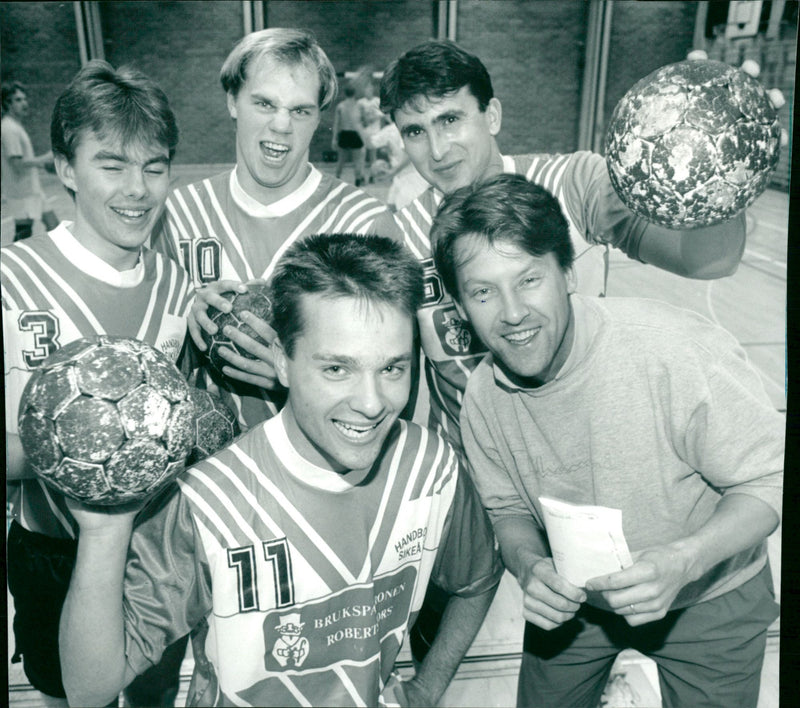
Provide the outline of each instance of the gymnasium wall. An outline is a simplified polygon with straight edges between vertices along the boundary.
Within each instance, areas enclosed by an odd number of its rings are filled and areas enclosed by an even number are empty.
[[[457,42],[483,59],[492,76],[495,90],[503,105],[503,127],[499,140],[503,152],[570,151],[577,148],[589,9],[588,2],[553,0],[458,0],[456,30]],[[218,79],[219,66],[244,29],[243,3],[234,0],[168,2],[99,2],[105,57],[114,64],[134,63],[162,84],[178,117],[181,137],[176,163],[228,163],[234,160],[233,130]],[[403,51],[438,34],[438,3],[425,0],[350,0],[344,3],[318,0],[271,0],[261,3],[266,25],[307,27],[315,33],[340,75],[368,65],[378,72]],[[0,43],[3,80],[15,77],[28,85],[32,109],[28,127],[37,152],[49,147],[49,111],[62,86],[80,66],[74,8],[71,2],[0,2]],[[613,6],[606,95],[601,107],[606,121],[616,102],[635,81],[661,65],[684,58],[692,43],[698,2],[680,1],[640,2],[617,0]],[[317,162],[330,147],[332,116],[328,110],[312,145],[311,158]]]

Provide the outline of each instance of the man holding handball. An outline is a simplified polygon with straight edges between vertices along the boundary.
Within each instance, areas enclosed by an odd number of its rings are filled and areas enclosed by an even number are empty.
[[[221,67],[220,80],[226,94],[228,110],[236,128],[236,164],[234,169],[176,190],[168,199],[166,212],[153,237],[153,247],[184,264],[199,292],[189,322],[191,337],[201,351],[207,350],[200,329],[215,335],[217,328],[205,312],[210,305],[227,314],[232,306],[220,293],[246,290],[245,282],[269,277],[280,254],[296,240],[318,232],[378,233],[392,237],[397,228],[387,207],[358,188],[317,170],[309,161],[309,147],[323,112],[333,103],[337,89],[336,71],[310,32],[286,28],[271,28],[246,35],[233,49]],[[222,374],[208,369],[209,389],[216,389],[236,413],[243,429],[276,414],[282,398],[267,347],[274,334],[265,320],[249,312],[242,320],[263,338],[261,343],[230,326],[225,333],[246,351],[262,355],[261,359],[247,358],[228,348],[220,348],[221,355],[229,362]]]
[[[15,601],[14,627],[17,657],[21,654],[28,680],[54,704],[64,703],[57,643],[58,619],[75,558],[78,527],[63,498],[36,479],[26,461],[17,430],[17,416],[21,393],[37,366],[57,350],[75,340],[101,333],[138,338],[177,360],[183,344],[192,289],[187,274],[173,262],[143,247],[162,211],[169,187],[169,167],[179,138],[175,118],[161,89],[142,73],[96,61],[83,68],[57,100],[52,117],[51,137],[57,174],[75,201],[75,222],[63,222],[51,232],[2,248],[1,271],[5,375],[7,488],[14,515],[8,537],[8,584]],[[184,641],[171,649],[164,664],[125,692],[130,705],[147,705],[164,700],[161,692],[176,694],[179,668],[186,645]]]
[[[597,706],[616,655],[624,648],[634,647],[657,662],[664,706],[756,706],[768,625],[777,617],[765,540],[778,526],[781,508],[785,418],[772,407],[757,372],[731,334],[697,314],[654,301],[635,298],[593,298],[577,294],[568,224],[554,196],[518,175],[501,175],[481,185],[462,188],[444,199],[431,229],[436,265],[461,317],[468,320],[489,351],[470,379],[460,417],[464,448],[480,495],[493,523],[505,564],[522,586],[526,627],[517,703],[521,706]],[[543,497],[573,504],[618,509],[633,563],[619,562],[617,571],[588,577],[581,587],[568,581],[558,566],[562,559],[550,551],[564,539],[546,529]]]
[[[208,623],[203,660],[197,660],[188,705],[436,705],[479,627],[502,572],[489,522],[467,475],[459,474],[458,456],[442,438],[398,417],[409,395],[414,344],[414,317],[423,292],[422,269],[398,242],[383,237],[334,234],[309,237],[291,246],[279,261],[270,283],[276,337],[272,345],[278,379],[289,391],[284,409],[179,478],[179,491],[133,529],[134,511],[108,515],[71,503],[81,528],[76,565],[61,621],[61,653],[69,698],[75,705],[100,705],[134,676],[158,660],[163,647],[205,619]],[[413,679],[401,682],[392,670],[407,628],[419,609],[430,577],[453,594],[437,640]]]
[[[494,95],[490,75],[480,59],[447,40],[432,40],[409,50],[388,67],[381,84],[381,109],[391,116],[400,132],[410,161],[431,186],[428,190],[396,214],[407,246],[425,267],[428,294],[418,316],[430,407],[428,423],[460,450],[459,414],[468,377],[486,353],[486,348],[457,311],[433,263],[430,226],[443,197],[457,189],[503,173],[520,174],[555,194],[567,219],[575,253],[576,291],[592,296],[605,295],[609,245],[619,249],[629,257],[685,277],[707,279],[723,277],[736,271],[745,245],[745,216],[743,212],[723,224],[695,229],[672,229],[650,222],[632,212],[614,191],[603,156],[587,151],[564,154],[501,155],[496,141],[502,122],[502,105]],[[431,597],[411,635],[416,656],[421,656],[434,631],[443,600],[433,588]]]

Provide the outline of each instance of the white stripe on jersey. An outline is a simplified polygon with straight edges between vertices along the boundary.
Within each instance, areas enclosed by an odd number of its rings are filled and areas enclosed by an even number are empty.
[[[144,340],[146,333],[149,328],[158,296],[159,287],[156,287],[152,289],[140,329],[135,336],[135,339]],[[176,285],[175,280],[175,270],[171,269],[168,293],[168,296],[164,302],[170,303],[172,302]],[[161,283],[163,272],[163,263],[162,259],[156,259],[156,282]]]
[[[51,511],[71,538],[75,539],[76,535],[70,523],[57,506],[51,496],[51,492],[45,483],[40,478],[37,481],[41,488],[47,503]],[[22,495],[24,495],[24,486],[21,497],[20,509],[24,509],[25,505],[22,501]]]
[[[340,664],[337,664],[332,667],[334,673],[340,680],[356,706],[365,706],[367,705],[343,668]]]
[[[36,253],[23,242],[19,247],[25,250],[45,272],[52,282],[60,287],[93,329],[99,334],[105,334],[105,330],[83,300],[71,286],[59,275]],[[41,281],[24,261],[19,258],[12,250],[5,252],[4,257],[12,260],[37,284],[40,294],[46,298],[52,310],[58,313],[59,317],[63,319],[75,319],[70,316],[53,295],[50,287],[44,287]],[[34,300],[32,294],[28,293],[17,281],[18,290],[25,295],[26,304],[18,309],[32,308]],[[14,281],[10,273],[8,273],[9,280]]]
[[[182,194],[179,190],[175,190],[166,201],[166,208],[169,214],[170,225],[163,236],[175,234],[178,236],[178,241],[183,240],[190,240],[190,234],[197,232],[197,229],[190,211]],[[186,226],[179,211],[179,206],[191,226],[190,228]],[[173,248],[178,246],[174,239],[168,239]],[[181,256],[178,252],[176,255]]]
[[[94,329],[100,334],[105,334],[105,330],[78,293],[57,273],[32,249],[23,243],[19,244],[42,269],[52,281],[62,289],[66,295]],[[41,281],[28,266],[12,250],[3,255],[18,264],[20,268],[26,272],[31,280],[38,284],[40,293],[46,297],[53,310],[57,311],[61,317],[71,319],[66,311],[52,294],[49,288],[42,287]],[[30,294],[25,292],[29,302],[33,302]],[[19,290],[24,292],[23,287]]]
[[[368,541],[368,545],[363,566],[356,582],[366,582],[372,574],[371,560],[376,541],[384,530],[386,509],[393,492],[408,433],[407,428],[401,420],[402,425],[396,448],[388,469],[387,478],[384,489],[375,518],[375,522],[370,530]],[[403,498],[407,498],[420,472],[419,454],[407,480],[406,485],[402,492]],[[393,525],[395,519],[389,519],[388,524]],[[424,447],[421,443],[420,450],[424,452]],[[423,443],[427,437],[427,430],[426,435],[423,439]]]
[[[341,230],[347,232],[357,233],[363,235],[368,233],[374,222],[375,218],[379,217],[386,210],[382,205],[366,211],[359,217],[352,222],[348,227],[343,226]]]
[[[215,214],[219,219],[222,226],[231,243],[235,249],[246,269],[246,276],[245,280],[251,280],[255,278],[252,268],[245,256],[243,247],[240,240],[231,226],[227,216],[220,205],[215,192],[211,185],[210,180],[206,179],[201,182],[210,201]],[[196,203],[199,211],[203,212],[204,218],[208,219],[202,201],[196,197]]]
[[[407,219],[415,234],[429,255],[431,251],[431,247],[429,235],[433,219],[433,215],[423,208],[420,200],[418,198],[407,208],[416,212],[420,217]],[[441,200],[437,198],[435,191],[432,196],[434,200],[434,205],[436,208]],[[424,223],[426,227],[423,231],[419,223]]]
[[[312,705],[300,690],[296,687],[295,682],[291,680],[290,676],[284,673],[280,673],[272,677],[278,678],[285,686],[289,692],[294,696],[300,706],[303,706],[307,708],[312,708]]]
[[[232,534],[228,527],[222,520],[217,513],[196,491],[179,479],[178,481],[181,491],[196,507],[202,511],[206,518],[214,524],[219,533],[214,535],[221,535],[225,541],[225,543],[231,547],[237,547],[240,545],[238,541]],[[201,474],[197,468],[192,468],[191,475],[201,481],[209,479]],[[210,489],[210,484],[205,485]]]
[[[346,184],[343,182],[328,194],[325,199],[320,202],[316,206],[297,227],[276,252],[273,258],[261,278],[268,281],[281,255],[299,238],[303,235],[308,226],[324,207],[345,188]],[[326,228],[322,227],[319,232],[325,232]],[[339,206],[340,207],[349,197],[347,197]],[[353,197],[357,194],[353,192]]]

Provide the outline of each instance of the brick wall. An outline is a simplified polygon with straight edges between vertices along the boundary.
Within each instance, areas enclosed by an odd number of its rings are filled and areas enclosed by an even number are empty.
[[[383,71],[391,61],[408,49],[432,37],[434,32],[433,15],[433,3],[416,0],[352,0],[345,2],[271,0],[265,4],[266,12],[265,23],[269,26],[301,27],[312,31],[335,67],[341,81],[345,72],[355,72],[367,64],[377,71]],[[322,153],[331,147],[333,111],[329,110],[323,114],[321,124],[311,144],[311,160],[321,160]]]
[[[509,154],[532,152],[561,152],[574,150],[577,142],[585,45],[587,4],[581,2],[506,0],[499,2],[485,2],[481,0],[462,0],[458,5],[457,41],[482,59],[492,77],[494,90],[503,107],[502,129],[498,139],[501,151]]]
[[[603,109],[606,123],[610,117],[617,102],[634,83],[661,66],[683,60],[692,48],[697,2],[618,2],[613,4],[606,95]]]
[[[588,3],[559,0],[459,0],[456,32],[459,43],[482,58],[492,75],[495,91],[503,106],[503,128],[498,140],[504,153],[576,150],[584,66]],[[100,2],[106,57],[114,64],[133,62],[163,85],[178,117],[181,141],[176,159],[177,163],[218,163],[234,161],[233,131],[217,76],[223,60],[243,32],[243,5],[237,1],[128,2]],[[318,0],[271,0],[263,4],[267,26],[296,26],[312,29],[341,75],[368,65],[380,71],[399,54],[436,34],[436,3],[423,0],[349,0],[343,3]],[[67,2],[1,2],[0,19],[3,78],[18,78],[28,84],[33,111],[28,126],[37,151],[49,147],[49,113],[56,95],[80,66],[73,6]],[[632,2],[620,0],[614,3],[606,98],[603,106],[606,121],[619,98],[635,81],[661,65],[684,58],[691,47],[697,1]],[[785,81],[781,86],[791,104],[796,50],[794,36],[778,54],[769,52],[761,57],[765,81],[771,82],[771,66],[781,64]],[[312,145],[311,160],[319,160],[330,145],[332,115],[327,111]],[[789,172],[785,162],[779,170]]]
[[[37,155],[50,149],[49,125],[53,105],[64,86],[80,67],[80,61],[74,13],[72,3],[2,2],[0,6],[0,37],[2,81],[20,80],[26,86],[30,107],[26,127]]]
[[[106,59],[114,65],[133,63],[159,83],[166,93],[177,118],[180,132],[180,141],[176,157],[176,163],[218,163],[235,161],[234,127],[226,107],[226,99],[218,78],[221,66],[230,49],[243,35],[242,5],[238,2],[138,2],[102,2],[101,12]]]

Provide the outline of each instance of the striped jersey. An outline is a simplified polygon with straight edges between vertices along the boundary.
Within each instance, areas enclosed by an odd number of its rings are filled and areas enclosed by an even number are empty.
[[[157,660],[163,648],[198,624],[205,627],[203,645],[196,652],[194,690],[186,705],[315,706],[375,705],[390,675],[409,623],[421,606],[429,578],[451,592],[466,596],[483,593],[496,585],[502,572],[488,519],[466,474],[461,476],[454,451],[438,434],[399,419],[387,438],[383,454],[370,471],[339,474],[319,468],[302,458],[288,439],[282,413],[252,429],[227,448],[206,459],[179,478],[179,492],[135,529],[130,548],[125,585],[128,664],[139,673]]]
[[[635,259],[645,222],[631,213],[619,199],[609,179],[604,158],[588,151],[569,154],[503,156],[504,173],[524,175],[533,182],[547,189],[557,197],[568,222],[575,251],[574,267],[579,293],[597,296],[605,293],[609,245],[619,248]],[[451,297],[446,292],[434,265],[429,235],[432,222],[443,196],[441,192],[432,187],[396,214],[406,244],[425,268],[425,301],[418,313],[421,341],[425,357],[426,377],[430,392],[430,425],[447,436],[451,443],[460,447],[459,415],[468,377],[486,352],[469,325],[458,316]]]
[[[25,385],[37,366],[56,350],[77,339],[102,334],[132,337],[146,342],[176,360],[182,348],[186,331],[186,319],[193,291],[187,273],[175,263],[148,249],[143,249],[137,266],[129,271],[119,272],[81,245],[70,232],[71,222],[63,222],[48,234],[24,240],[3,248],[0,260],[0,283],[2,287],[6,425],[8,433],[16,433],[19,403]],[[60,494],[53,493],[39,480],[27,479],[10,487],[20,521],[25,528],[55,537],[74,538],[77,528]]]
[[[152,247],[183,264],[197,288],[222,278],[245,282],[255,279],[268,280],[282,253],[299,239],[312,234],[328,232],[377,233],[400,240],[401,236],[391,213],[383,203],[359,189],[309,165],[310,172],[303,184],[291,194],[270,205],[262,204],[246,193],[239,183],[234,169],[174,190],[168,199],[165,212],[152,237]],[[217,375],[205,366],[203,373],[204,385],[220,394],[237,414],[241,427],[245,429],[275,414],[281,399],[273,400],[271,392]]]

